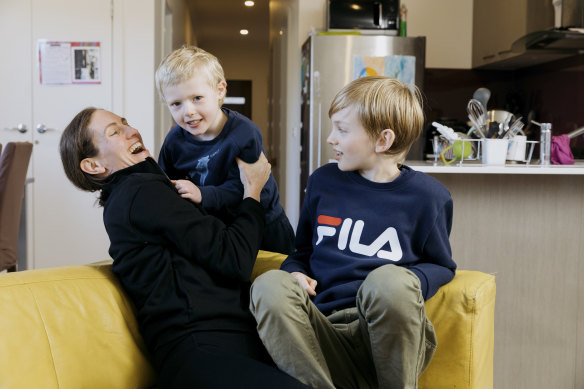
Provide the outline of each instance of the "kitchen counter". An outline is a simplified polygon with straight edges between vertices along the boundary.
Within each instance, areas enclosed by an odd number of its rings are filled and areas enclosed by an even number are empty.
[[[584,388],[584,371],[576,367],[584,365],[584,243],[584,164],[578,160],[576,165],[550,166],[529,165],[485,166],[475,162],[446,166],[421,161],[405,163],[414,169],[425,172],[443,183],[452,195],[454,207],[452,232],[450,238],[454,260],[460,269],[477,270],[496,275],[494,387],[522,389],[547,388]]]
[[[458,161],[446,166],[440,161],[436,166],[433,161],[406,161],[406,165],[410,166],[412,169],[426,173],[449,174],[510,174],[561,175],[584,175],[584,162],[578,161],[573,165],[551,165],[543,166],[536,163],[528,165],[524,164],[507,164],[503,166],[484,165],[479,162],[473,161],[465,161],[460,165]]]

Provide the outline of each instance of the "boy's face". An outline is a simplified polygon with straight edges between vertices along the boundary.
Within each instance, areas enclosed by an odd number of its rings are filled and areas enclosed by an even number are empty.
[[[362,173],[375,169],[377,160],[374,141],[362,126],[357,113],[353,106],[349,106],[331,115],[332,129],[327,141],[333,148],[339,169],[343,171],[352,171],[356,170]]]
[[[212,87],[209,83],[208,79],[202,74],[198,74],[193,77],[176,85],[164,87],[163,91],[164,97],[171,114],[176,123],[191,134],[197,139],[202,140],[209,140],[215,138],[221,131],[224,123],[223,116],[219,103],[226,93],[226,82],[220,82],[216,87]]]

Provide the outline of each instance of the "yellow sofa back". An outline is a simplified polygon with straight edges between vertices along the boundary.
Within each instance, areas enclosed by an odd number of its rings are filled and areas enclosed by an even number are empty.
[[[56,389],[102,388],[115,389],[143,389],[155,386],[155,375],[138,329],[132,306],[111,271],[111,260],[96,264],[0,274],[0,385],[0,389],[27,389],[31,388]],[[431,363],[420,379],[419,389],[491,389],[493,384],[493,360],[495,287],[494,276],[474,271],[457,271],[455,278],[426,303],[427,313],[434,325],[438,339],[438,348]],[[270,269],[278,268],[285,256],[261,251],[251,279]]]
[[[32,388],[55,389],[101,388],[116,389],[141,389],[155,386],[155,376],[137,326],[132,307],[111,271],[111,262],[101,265],[67,267],[9,273],[0,275],[0,363],[1,368],[0,389],[28,389]]]

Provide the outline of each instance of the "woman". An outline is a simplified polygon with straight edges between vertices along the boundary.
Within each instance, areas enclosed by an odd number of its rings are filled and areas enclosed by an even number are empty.
[[[104,208],[104,223],[110,239],[110,254],[114,260],[113,270],[136,307],[140,328],[159,374],[159,386],[163,388],[232,388],[236,387],[281,388],[298,388],[307,387],[275,368],[255,331],[255,321],[248,310],[249,298],[249,280],[264,229],[264,211],[259,202],[261,190],[268,178],[271,168],[263,153],[254,165],[237,160],[245,193],[237,215],[228,226],[217,218],[209,215],[198,205],[183,199],[143,145],[140,133],[129,125],[125,119],[105,110],[88,108],[78,113],[62,134],[60,152],[65,171],[71,182],[83,191],[101,191],[100,203]]]

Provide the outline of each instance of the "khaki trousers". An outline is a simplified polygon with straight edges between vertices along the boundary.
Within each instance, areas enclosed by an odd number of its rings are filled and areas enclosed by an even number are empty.
[[[359,288],[356,299],[356,307],[338,311],[326,317],[316,307],[294,277],[285,271],[273,270],[265,273],[256,279],[251,289],[250,310],[256,319],[259,336],[279,368],[304,383],[315,388],[417,388],[417,380],[432,358],[437,344],[435,333],[432,325],[426,316],[419,280],[414,273],[404,268],[393,265],[385,265],[371,272]]]

